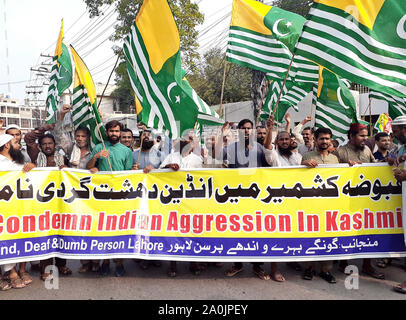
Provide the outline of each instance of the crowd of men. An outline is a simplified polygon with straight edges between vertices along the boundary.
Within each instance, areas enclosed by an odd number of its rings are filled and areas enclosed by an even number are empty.
[[[126,129],[119,121],[111,121],[105,125],[107,140],[91,149],[90,140],[91,134],[88,128],[79,127],[73,134],[66,131],[62,124],[65,116],[71,111],[71,106],[63,106],[55,125],[46,125],[26,134],[24,138],[26,147],[23,147],[21,129],[15,125],[8,126],[0,136],[0,171],[17,170],[30,171],[37,167],[89,169],[90,173],[141,170],[146,174],[158,169],[183,170],[205,168],[253,168],[305,166],[315,168],[320,165],[345,163],[351,166],[358,164],[384,161],[394,166],[394,176],[399,181],[406,181],[406,172],[398,166],[406,160],[406,115],[394,120],[391,134],[379,133],[373,137],[368,137],[368,127],[362,124],[353,124],[348,132],[348,143],[340,146],[338,142],[332,139],[332,132],[328,127],[315,130],[309,126],[305,127],[312,119],[308,117],[292,130],[289,113],[285,118],[287,127],[280,131],[271,117],[264,126],[254,127],[253,122],[247,119],[241,121],[233,132],[234,124],[226,123],[220,131],[206,136],[203,145],[192,130],[176,141],[160,136],[154,137],[152,131],[143,126],[139,141],[136,141],[132,130]],[[19,289],[29,285],[33,280],[26,267],[27,263],[4,265],[0,285],[0,290]],[[302,274],[303,279],[312,280],[318,268],[318,275],[329,283],[337,283],[332,273],[333,261],[321,261],[317,269],[314,263],[309,262],[301,264],[293,262],[287,264]],[[67,265],[66,259],[55,258],[31,263],[31,272],[39,272],[43,281],[53,277],[48,266],[55,265],[61,275],[69,276],[73,272]],[[252,263],[252,270],[260,279],[284,282],[285,278],[278,269],[278,263],[271,263],[270,274],[265,273],[262,263]],[[79,273],[94,272],[106,276],[110,274],[110,261],[82,260]],[[376,279],[384,279],[385,275],[373,266],[371,259],[363,259],[362,272]],[[229,278],[243,271],[243,263],[237,262],[224,274]],[[198,276],[209,265],[191,262],[189,271]],[[123,259],[115,259],[115,276],[120,277],[125,275]],[[151,265],[160,266],[160,261],[137,261],[144,270]],[[177,274],[177,263],[172,261],[167,275],[174,278]],[[376,266],[383,268],[391,263],[391,259],[379,259]],[[397,292],[406,293],[406,281],[394,287]],[[339,261],[338,271],[346,272],[347,261]],[[217,262],[218,268],[223,265]]]

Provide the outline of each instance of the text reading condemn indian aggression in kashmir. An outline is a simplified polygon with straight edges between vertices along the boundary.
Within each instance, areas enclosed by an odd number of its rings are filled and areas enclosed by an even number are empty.
[[[208,257],[219,258],[236,256],[249,259],[253,257],[281,257],[353,254],[404,253],[401,185],[395,181],[390,167],[380,166],[362,166],[353,168],[283,169],[260,169],[250,172],[249,176],[238,170],[223,170],[180,172],[159,172],[147,175],[139,173],[108,175],[90,175],[86,172],[72,171],[34,171],[27,174],[16,172],[0,172],[0,252],[3,260],[17,259],[23,256],[66,255],[93,257],[97,255],[132,257],[137,254],[143,256]]]

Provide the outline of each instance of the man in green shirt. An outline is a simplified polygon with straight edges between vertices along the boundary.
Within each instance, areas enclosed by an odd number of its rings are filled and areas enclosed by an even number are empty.
[[[86,167],[94,173],[99,171],[103,172],[124,171],[128,171],[132,169],[133,163],[133,156],[131,150],[127,147],[120,143],[121,132],[123,129],[123,125],[119,122],[114,120],[106,124],[106,128],[108,140],[105,143],[105,149],[102,143],[98,145],[93,149],[91,159]],[[118,277],[124,276],[125,272],[122,259],[117,259],[113,261],[116,263],[115,275]],[[109,260],[104,260],[101,270],[101,274],[105,276],[109,274],[110,270],[109,266],[110,262]]]
[[[128,171],[132,169],[133,163],[133,156],[131,150],[127,147],[120,143],[121,129],[122,131],[123,125],[117,121],[110,121],[106,126],[108,141],[105,142],[105,149],[103,144],[100,144],[95,147],[92,153],[91,159],[86,167],[90,170],[95,169],[102,172],[123,171]]]

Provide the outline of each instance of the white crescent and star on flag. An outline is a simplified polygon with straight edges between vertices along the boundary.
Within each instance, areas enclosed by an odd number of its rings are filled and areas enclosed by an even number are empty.
[[[406,33],[405,29],[406,15],[404,15],[400,20],[397,26],[397,33],[400,38],[405,39],[406,39]]]
[[[174,82],[170,84],[167,89],[167,94],[170,101],[173,102],[172,98],[171,97],[171,93],[172,89],[176,87],[178,83]],[[180,96],[178,95],[174,97],[176,98],[175,102],[176,104],[180,104],[181,100]]]
[[[289,32],[285,33],[281,33],[279,30],[279,24],[285,21],[285,24],[286,28],[290,28],[292,25],[293,24],[289,21],[285,19],[279,19],[274,23],[273,27],[273,31],[276,35],[281,37],[285,37],[291,33]]]

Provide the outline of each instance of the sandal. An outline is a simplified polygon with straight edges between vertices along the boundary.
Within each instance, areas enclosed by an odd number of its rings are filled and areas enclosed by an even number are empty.
[[[25,287],[26,286],[21,278],[17,277],[12,279],[10,277],[10,284],[13,289],[21,289]]]
[[[276,273],[270,274],[271,279],[277,282],[284,282],[286,281],[282,274],[278,271],[274,272]]]
[[[32,283],[33,281],[33,280],[27,272],[23,272],[21,273],[20,271],[19,275],[24,284],[24,285],[28,285]]]
[[[258,276],[261,280],[265,280],[266,281],[270,280],[270,276],[266,274],[262,268],[255,269],[254,267],[253,272],[254,274]]]
[[[11,289],[12,289],[12,287],[10,283],[4,280],[0,280],[0,291],[7,291]]]
[[[58,267],[59,274],[66,276],[72,275],[72,271],[67,267],[65,266],[62,266]]]
[[[91,269],[91,263],[89,262],[90,263],[82,264],[82,265],[80,269],[79,268],[79,273],[82,274],[89,272]]]
[[[53,278],[52,274],[48,273],[43,273],[45,274],[41,274],[40,279],[45,282],[45,281],[49,281],[53,280]]]
[[[402,282],[404,283],[397,284],[397,285],[393,287],[393,290],[400,293],[406,294],[406,282]]]
[[[376,279],[383,280],[385,279],[385,275],[382,273],[377,272],[374,268],[372,268],[367,270],[365,269],[362,270],[363,273],[372,277]]]
[[[243,271],[243,268],[238,268],[234,266],[230,269],[231,270],[226,271],[225,275],[228,277],[232,277]]]

